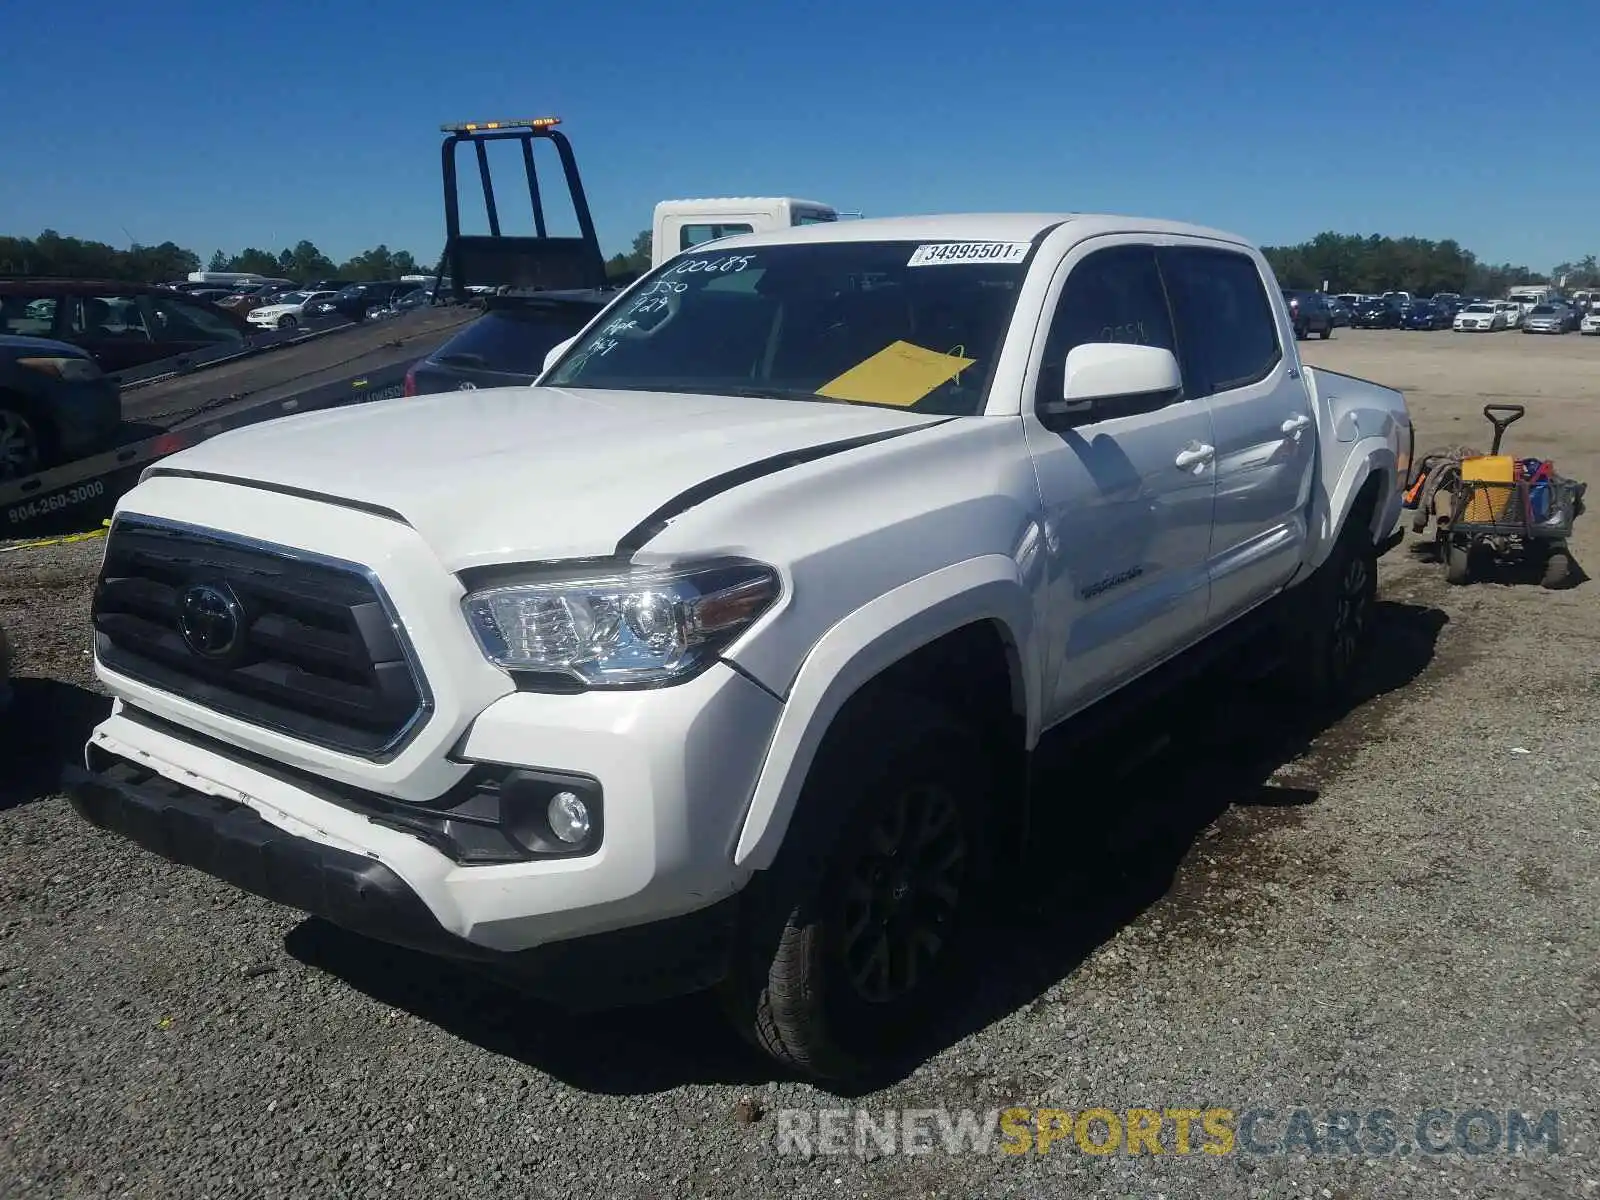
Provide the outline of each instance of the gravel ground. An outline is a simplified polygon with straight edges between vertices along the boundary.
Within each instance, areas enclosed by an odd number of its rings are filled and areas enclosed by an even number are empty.
[[[1052,780],[1076,813],[1045,881],[1021,889],[951,1025],[897,1083],[850,1098],[772,1078],[763,1063],[732,1045],[699,999],[605,1017],[561,1018],[446,966],[372,945],[167,864],[79,823],[54,791],[55,772],[105,705],[90,683],[84,616],[99,543],[0,553],[0,618],[18,641],[21,707],[0,762],[0,1194],[7,1196],[339,1196],[677,1195],[1294,1197],[1587,1196],[1600,1191],[1593,1099],[1599,1091],[1600,665],[1592,584],[1552,593],[1508,579],[1449,590],[1440,569],[1403,548],[1385,560],[1382,617],[1367,702],[1328,728],[1308,728],[1215,680],[1175,715],[1173,745],[1130,775],[1093,762]],[[817,1123],[822,1111],[1009,1108],[1273,1109],[1255,1137],[1283,1138],[1291,1110],[1392,1110],[1402,1144],[1425,1109],[1559,1112],[1560,1153],[1253,1153],[1233,1154],[1177,1153],[1169,1124],[1163,1156],[1083,1153],[1068,1135],[1044,1153],[859,1153],[780,1152],[778,1132]],[[1484,399],[1535,397],[1511,444],[1556,454],[1570,474],[1600,479],[1600,339],[1345,332],[1305,347],[1308,359],[1408,388],[1426,446],[1478,438]],[[1574,545],[1579,562],[1600,561],[1592,519]]]

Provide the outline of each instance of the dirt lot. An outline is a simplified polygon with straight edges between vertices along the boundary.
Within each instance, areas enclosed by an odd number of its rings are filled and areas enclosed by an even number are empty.
[[[1174,745],[1130,776],[1091,761],[1054,781],[1065,800],[1051,880],[1021,889],[956,1017],[903,1079],[870,1096],[842,1098],[773,1077],[728,1040],[699,1000],[600,1018],[563,1018],[443,966],[367,944],[159,861],[79,823],[53,791],[55,771],[105,704],[90,690],[84,619],[96,545],[0,555],[0,618],[20,641],[23,710],[0,765],[0,1188],[4,1196],[396,1196],[671,1195],[1295,1197],[1588,1196],[1600,1191],[1593,1104],[1600,1091],[1600,617],[1591,583],[1554,592],[1511,580],[1448,589],[1438,568],[1402,548],[1385,560],[1380,636],[1365,705],[1320,729],[1213,680],[1173,722]],[[1555,457],[1569,474],[1600,481],[1600,339],[1344,331],[1303,348],[1307,360],[1406,389],[1426,446],[1487,442],[1484,401],[1528,401],[1507,448]],[[1069,1133],[1043,1153],[886,1153],[870,1138],[864,1154],[822,1154],[817,1114],[845,1106],[896,1109],[1233,1109],[1233,1153],[1177,1152],[1169,1125],[1162,1156],[1086,1153]],[[1326,1128],[1352,1109],[1369,1132],[1391,1111],[1395,1152],[1355,1154]],[[1505,1117],[1556,1112],[1559,1146],[1507,1153]],[[1600,524],[1588,517],[1573,545],[1579,564],[1600,563]],[[1418,1116],[1442,1108],[1439,1155],[1415,1145]],[[779,1127],[813,1132],[812,1154],[780,1151]],[[1499,1114],[1462,1123],[1481,1154],[1464,1152],[1454,1122],[1476,1108]],[[1244,1112],[1271,1111],[1246,1138]]]

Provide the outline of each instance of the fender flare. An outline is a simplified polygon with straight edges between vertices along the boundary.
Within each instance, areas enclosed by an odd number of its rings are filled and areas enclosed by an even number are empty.
[[[1338,478],[1326,492],[1325,505],[1316,532],[1316,546],[1307,566],[1313,570],[1326,560],[1345,525],[1361,489],[1374,474],[1383,474],[1387,484],[1372,514],[1369,538],[1376,544],[1399,518],[1402,485],[1398,482],[1396,453],[1385,436],[1366,437],[1351,445]]]
[[[822,739],[845,702],[874,677],[910,653],[959,628],[985,619],[997,622],[1011,643],[1013,683],[1020,682],[1030,745],[1037,739],[1040,718],[1042,678],[1037,657],[1029,652],[1033,642],[1033,602],[1017,563],[1005,555],[984,555],[934,571],[879,596],[830,627],[807,654],[794,681],[773,734],[735,846],[733,863],[742,868],[759,870],[771,866],[790,826],[803,784]]]

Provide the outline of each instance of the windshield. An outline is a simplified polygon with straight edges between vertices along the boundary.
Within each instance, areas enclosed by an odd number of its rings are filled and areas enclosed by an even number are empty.
[[[1551,315],[1556,311],[1553,305],[1547,304],[1540,304],[1531,309],[1531,315]]]
[[[297,291],[280,295],[274,299],[274,304],[290,305],[301,304],[312,294],[308,292]]]
[[[545,382],[553,386],[722,394],[872,404],[954,415],[977,414],[1026,269],[1027,243],[919,243],[898,241],[787,244],[731,251],[723,247],[678,256],[618,301],[612,316],[575,344]]]
[[[1474,304],[1466,307],[1464,311],[1468,313],[1487,314],[1492,314],[1495,310],[1492,306],[1484,304]]]

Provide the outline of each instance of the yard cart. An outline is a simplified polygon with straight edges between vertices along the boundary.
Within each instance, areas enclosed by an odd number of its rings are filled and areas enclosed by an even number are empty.
[[[1465,584],[1481,573],[1490,557],[1517,557],[1538,566],[1545,587],[1561,587],[1572,572],[1567,540],[1582,510],[1586,484],[1559,476],[1551,461],[1501,454],[1504,431],[1526,413],[1523,405],[1489,404],[1482,411],[1495,431],[1489,454],[1462,457],[1445,487],[1449,498],[1436,509],[1436,539],[1449,584]]]

